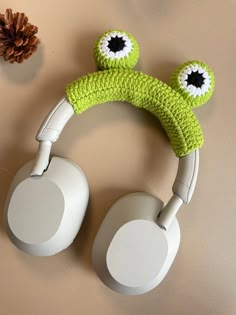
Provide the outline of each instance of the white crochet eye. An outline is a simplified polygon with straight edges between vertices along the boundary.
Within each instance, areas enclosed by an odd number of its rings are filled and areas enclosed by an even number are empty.
[[[103,55],[108,58],[113,59],[118,59],[123,58],[128,56],[132,50],[132,43],[128,36],[124,33],[117,31],[113,31],[102,38],[99,44],[99,49],[102,55]]]
[[[197,96],[201,96],[205,94],[210,90],[211,84],[211,78],[209,74],[207,69],[205,69],[200,65],[196,63],[188,65],[181,70],[179,74],[179,83],[182,89],[195,99]]]
[[[117,69],[132,69],[137,64],[139,56],[139,49],[138,44],[135,38],[129,33],[125,31],[119,30],[112,30],[107,32],[106,32],[99,37],[95,45],[94,50],[94,54],[95,60],[97,65],[100,70]]]

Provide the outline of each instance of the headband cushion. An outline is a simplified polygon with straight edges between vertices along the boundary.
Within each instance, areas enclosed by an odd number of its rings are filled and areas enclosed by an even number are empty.
[[[203,137],[200,125],[188,104],[181,95],[169,86],[161,81],[144,73],[128,69],[110,69],[97,72],[84,76],[68,85],[66,89],[67,98],[74,109],[75,113],[79,114],[95,105],[107,102],[116,101],[126,101],[139,108],[142,108],[149,111],[158,118],[161,124],[169,137],[171,144],[176,156],[181,157],[201,147],[203,143]]]

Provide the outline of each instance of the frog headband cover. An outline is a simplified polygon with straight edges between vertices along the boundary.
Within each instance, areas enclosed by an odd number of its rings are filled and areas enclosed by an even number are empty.
[[[182,202],[189,202],[196,182],[198,163],[198,149],[203,145],[203,137],[200,125],[191,108],[201,106],[208,101],[212,95],[214,88],[214,74],[207,64],[199,61],[189,61],[178,67],[172,76],[170,86],[155,78],[141,72],[131,69],[136,65],[139,55],[139,48],[135,38],[125,31],[110,31],[103,34],[96,43],[94,50],[94,55],[99,71],[86,75],[68,85],[66,89],[66,97],[51,112],[46,118],[39,131],[36,138],[40,143],[38,152],[31,175],[41,175],[48,165],[52,142],[56,141],[67,122],[74,113],[79,114],[97,104],[114,101],[127,101],[135,106],[149,111],[158,118],[169,138],[173,149],[177,157],[180,157],[179,168],[173,189],[176,207],[168,217],[172,219]],[[165,218],[165,226],[169,225]],[[168,204],[172,205],[172,198]]]
[[[203,137],[200,125],[191,109],[207,102],[213,93],[214,85],[214,76],[212,71],[205,63],[197,61],[191,61],[183,64],[175,71],[172,77],[170,86],[157,79],[132,69],[136,65],[139,55],[139,50],[137,42],[129,33],[122,31],[110,31],[102,35],[98,40],[95,46],[94,54],[97,65],[102,70],[85,76],[75,81],[68,86],[66,90],[68,101],[73,107],[75,112],[78,114],[95,105],[101,103],[113,101],[126,101],[140,108],[143,108],[149,111],[159,119],[169,138],[176,156],[181,157],[201,147],[203,143]]]

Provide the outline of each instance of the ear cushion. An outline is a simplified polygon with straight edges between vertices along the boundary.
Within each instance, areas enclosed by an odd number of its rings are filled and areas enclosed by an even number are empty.
[[[145,109],[149,111],[159,119],[169,138],[173,149],[177,157],[183,156],[201,147],[203,143],[203,137],[200,125],[197,120],[190,107],[181,95],[165,83],[143,73],[127,69],[111,69],[93,73],[85,76],[75,81],[67,86],[66,91],[68,100],[73,107],[75,112],[78,114],[97,104],[112,101],[126,101],[139,108]]]
[[[28,177],[32,169],[33,162],[29,162],[19,170],[13,181],[6,204],[5,211],[5,224],[10,238],[17,247],[32,255],[41,256],[46,256],[55,254],[68,247],[73,241],[78,232],[86,211],[89,193],[88,184],[85,176],[81,169],[71,161],[57,157],[53,157],[46,172],[42,176]]]
[[[177,253],[180,241],[180,230],[176,217],[167,231],[165,231],[158,226],[156,221],[159,213],[163,207],[162,201],[146,193],[133,193],[120,198],[111,208],[107,213],[98,231],[93,245],[92,256],[93,265],[99,277],[109,288],[120,293],[130,295],[138,295],[149,291],[156,287],[164,278],[172,264]]]

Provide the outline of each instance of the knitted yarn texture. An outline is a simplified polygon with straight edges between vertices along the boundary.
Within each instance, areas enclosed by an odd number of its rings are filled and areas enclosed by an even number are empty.
[[[126,101],[139,108],[147,110],[157,117],[167,134],[173,149],[177,157],[184,156],[201,147],[204,141],[201,127],[196,117],[192,111],[192,108],[203,104],[211,97],[214,87],[214,75],[210,68],[202,62],[194,61],[186,63],[179,67],[174,73],[171,80],[171,86],[153,77],[138,71],[130,69],[137,61],[138,52],[133,43],[134,41],[130,34],[120,31],[111,31],[110,33],[106,32],[97,42],[94,52],[96,61],[99,67],[105,70],[86,75],[68,85],[66,88],[67,99],[74,109],[75,113],[79,114],[95,105],[107,102],[116,101]]]

